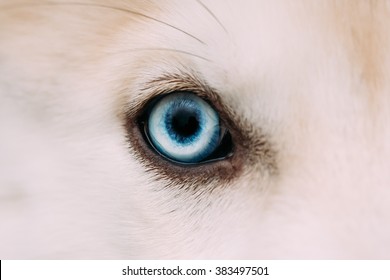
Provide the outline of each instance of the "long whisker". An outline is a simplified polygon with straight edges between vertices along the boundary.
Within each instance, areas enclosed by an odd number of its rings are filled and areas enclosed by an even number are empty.
[[[212,62],[211,60],[205,57],[195,54],[186,51],[168,48],[134,48],[132,49],[125,50],[123,51],[115,52],[116,54],[119,53],[135,52],[146,51],[161,51],[174,52],[187,55],[201,59],[208,62]]]
[[[175,26],[171,24],[158,19],[147,15],[140,12],[131,10],[129,9],[112,6],[104,5],[105,4],[90,3],[68,2],[69,3],[55,2],[44,2],[42,3],[23,3],[23,6],[29,5],[32,6],[88,6],[92,7],[109,9],[127,13],[138,16],[157,22],[174,29],[194,39],[202,44],[206,45],[206,43],[200,39],[191,34],[186,31]],[[20,5],[14,5],[10,4],[12,5],[1,6],[2,9],[7,8],[14,8],[22,6]]]
[[[225,27],[215,14],[200,0],[195,0],[214,18],[214,19],[222,28],[226,33],[228,33],[227,29]]]

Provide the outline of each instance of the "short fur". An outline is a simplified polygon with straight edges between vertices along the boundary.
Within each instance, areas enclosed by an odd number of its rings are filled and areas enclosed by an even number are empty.
[[[94,0],[0,0],[0,258],[90,258],[95,259],[118,258],[268,258],[344,258],[371,259],[390,258],[390,125],[390,2],[382,0],[335,1],[191,0],[180,1]],[[214,105],[231,134],[234,145],[234,155],[225,160],[194,167],[175,165],[157,155],[146,143],[139,126],[139,118],[151,98],[177,89],[193,91]]]

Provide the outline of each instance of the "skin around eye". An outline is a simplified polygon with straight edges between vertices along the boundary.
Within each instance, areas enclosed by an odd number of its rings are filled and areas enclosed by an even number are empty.
[[[153,180],[160,180],[167,188],[176,186],[196,191],[198,188],[208,186],[207,190],[212,190],[216,186],[224,185],[238,178],[245,169],[256,168],[276,175],[276,154],[267,134],[236,114],[232,109],[223,102],[218,93],[211,88],[206,83],[196,79],[196,76],[182,73],[178,76],[172,75],[166,75],[161,78],[151,80],[136,100],[130,102],[124,113],[124,126],[131,156],[141,164],[147,174],[151,174]],[[184,154],[189,147],[193,147],[192,153]],[[159,136],[166,139],[167,143],[160,140]]]

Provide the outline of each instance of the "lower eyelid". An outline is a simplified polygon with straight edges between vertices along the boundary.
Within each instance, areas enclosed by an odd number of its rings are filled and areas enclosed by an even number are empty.
[[[272,176],[277,176],[278,172],[277,152],[266,134],[242,119],[235,122],[230,118],[222,118],[222,125],[228,127],[231,133],[226,139],[235,143],[232,154],[224,160],[214,161],[209,162],[203,165],[195,164],[192,165],[179,163],[175,164],[152,151],[148,145],[145,133],[140,129],[144,124],[140,122],[139,115],[133,114],[127,114],[124,125],[130,152],[134,160],[138,161],[143,167],[146,173],[149,173],[152,179],[161,182],[163,187],[174,187],[183,188],[196,191],[200,188],[206,188],[211,191],[216,187],[221,187],[229,185],[234,181],[238,179],[245,169],[259,169],[261,174],[267,173]]]
[[[191,189],[201,187],[207,184],[225,185],[238,178],[244,169],[248,169],[259,168],[272,174],[277,174],[277,154],[272,144],[264,133],[249,122],[242,119],[229,108],[224,105],[220,97],[216,94],[206,85],[198,85],[199,80],[188,86],[191,90],[199,87],[199,91],[195,91],[198,96],[202,97],[214,106],[221,117],[221,126],[228,128],[231,134],[226,140],[227,144],[231,142],[234,143],[232,153],[224,160],[211,161],[206,164],[187,164],[173,163],[152,151],[148,143],[145,132],[142,128],[145,126],[145,119],[139,118],[143,115],[147,114],[147,109],[149,102],[156,102],[162,95],[157,96],[155,95],[149,100],[139,100],[132,103],[133,107],[125,116],[124,125],[131,155],[136,160],[142,165],[146,172],[151,174],[152,178],[159,181],[162,181],[164,185],[178,186],[181,188],[189,185]],[[150,83],[148,89],[161,88],[161,83],[164,83],[164,79],[168,79],[167,85],[176,84],[182,77],[173,76],[175,82],[170,84],[168,75],[163,79],[156,79],[156,81]],[[192,77],[183,78],[183,83],[182,90],[186,89],[185,83],[192,79]]]
[[[148,141],[144,132],[139,128],[144,126],[144,120],[139,118],[138,114],[125,114],[124,126],[127,140],[129,144],[129,152],[134,160],[138,161],[143,167],[145,172],[150,173],[153,180],[161,181],[165,185],[177,186],[181,188],[187,186],[194,190],[211,184],[212,185],[216,184],[220,186],[226,184],[239,177],[243,167],[243,163],[240,153],[230,155],[226,160],[211,161],[204,165],[194,164],[174,164],[152,151],[148,145]],[[139,110],[142,115],[143,110]]]
[[[227,183],[237,177],[240,172],[240,165],[238,161],[232,158],[222,161],[212,163],[205,165],[187,165],[173,164],[150,150],[140,130],[136,121],[128,119],[125,125],[130,152],[133,156],[155,180],[164,182],[164,184],[172,184],[180,186],[189,185],[195,189],[214,182],[219,184],[223,183]]]

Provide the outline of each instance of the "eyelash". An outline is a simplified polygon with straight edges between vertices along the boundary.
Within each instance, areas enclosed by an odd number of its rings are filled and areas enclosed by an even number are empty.
[[[223,159],[219,158],[195,164],[181,164],[167,159],[158,154],[150,145],[147,134],[145,132],[145,123],[149,106],[158,99],[172,92],[178,91],[178,88],[171,89],[167,89],[163,92],[159,92],[136,106],[133,113],[127,113],[125,125],[127,132],[127,138],[131,152],[144,167],[147,171],[152,173],[154,178],[158,180],[162,180],[168,183],[183,186],[187,186],[198,187],[215,183],[228,182],[237,177],[242,168],[242,156],[240,155],[242,151],[238,145],[234,145],[236,136],[238,136],[236,128],[232,127],[230,119],[217,96],[213,91],[212,98],[207,98],[211,94],[196,88],[192,85],[189,89],[183,88],[179,89],[182,91],[190,91],[210,103],[215,109],[220,116],[221,124],[227,128],[230,132],[222,144],[231,148],[228,156]]]

